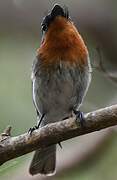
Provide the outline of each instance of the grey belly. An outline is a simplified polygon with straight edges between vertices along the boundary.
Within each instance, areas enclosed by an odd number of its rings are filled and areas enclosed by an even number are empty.
[[[90,76],[90,75],[87,68],[87,71],[80,72],[78,68],[76,70],[72,69],[66,69],[63,71],[58,71],[51,75],[41,74],[35,77],[33,81],[33,97],[35,105],[40,114],[41,114],[45,113],[52,122],[54,121],[58,121],[70,115],[72,111],[73,108],[78,109],[82,102],[83,98],[84,97],[88,87]]]

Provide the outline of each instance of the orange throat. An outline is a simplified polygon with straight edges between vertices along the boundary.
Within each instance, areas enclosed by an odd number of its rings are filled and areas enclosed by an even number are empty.
[[[86,47],[82,38],[75,27],[73,23],[62,17],[57,17],[54,21],[50,26],[39,49],[37,51],[38,55],[45,65],[51,65],[56,62],[61,60],[62,61],[66,61],[71,64],[71,63],[75,63],[80,66],[87,64],[88,51]]]

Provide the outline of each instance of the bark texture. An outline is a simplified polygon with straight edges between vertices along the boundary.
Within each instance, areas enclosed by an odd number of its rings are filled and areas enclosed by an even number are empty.
[[[23,134],[15,137],[11,137],[10,134],[11,127],[9,127],[1,134],[0,139],[0,165],[1,165],[7,161],[33,151],[37,149],[45,147],[71,138],[89,133],[103,129],[112,126],[117,125],[117,105],[112,106],[101,109],[85,114],[85,125],[86,126],[82,127],[79,121],[76,122],[76,118],[74,117],[55,123],[50,124],[45,126],[38,130],[34,131],[31,135],[28,133]]]

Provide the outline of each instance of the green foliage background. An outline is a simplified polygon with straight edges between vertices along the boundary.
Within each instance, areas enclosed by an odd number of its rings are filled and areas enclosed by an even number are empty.
[[[7,29],[5,28],[0,31],[0,133],[4,130],[7,125],[12,125],[12,136],[18,135],[25,132],[36,123],[36,114],[33,106],[32,99],[32,90],[30,77],[31,75],[31,68],[32,62],[36,55],[36,50],[40,43],[40,37],[41,33],[37,34],[32,27],[28,28],[22,28],[22,30],[18,30],[18,26]],[[61,174],[61,176],[56,177],[56,179],[67,180],[73,179],[74,180],[103,180],[101,179],[112,180],[110,179],[117,180],[117,156],[116,151],[117,149],[116,132],[115,132],[108,141],[105,145],[104,151],[101,153],[101,157],[93,157],[79,167],[76,167],[70,170],[69,170],[67,174]],[[85,112],[106,106],[115,103],[117,99],[117,95],[116,86],[110,81],[105,78],[102,74],[95,70],[93,70],[92,82],[82,108]],[[31,154],[18,158],[7,163],[0,167],[0,180],[8,180],[11,174],[12,179],[17,179],[16,171],[19,174],[18,170],[22,169],[26,163],[29,164],[29,159],[31,159]],[[91,60],[93,61],[94,55],[93,48],[94,50],[94,45],[89,37],[87,40],[90,51]],[[83,29],[84,37],[88,37],[88,34]],[[68,141],[65,143],[69,143]]]

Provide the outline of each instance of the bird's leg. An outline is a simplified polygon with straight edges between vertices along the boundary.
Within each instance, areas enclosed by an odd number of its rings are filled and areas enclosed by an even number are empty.
[[[29,129],[28,133],[30,133],[31,134],[34,130],[39,129],[41,123],[45,115],[46,114],[43,114],[38,122],[39,123],[35,126]],[[38,118],[38,113],[37,116]]]
[[[62,146],[61,142],[58,142],[58,144],[62,150]]]
[[[85,122],[84,113],[80,111],[74,110],[73,111],[76,116],[76,122],[79,122],[80,119],[81,128],[82,126],[84,129],[85,126]]]
[[[45,115],[46,114],[43,114],[38,122],[37,127],[36,125],[37,129],[39,128],[42,121]]]

